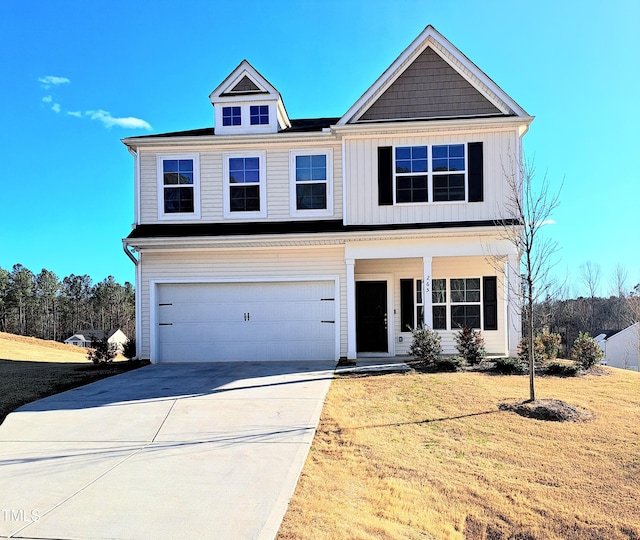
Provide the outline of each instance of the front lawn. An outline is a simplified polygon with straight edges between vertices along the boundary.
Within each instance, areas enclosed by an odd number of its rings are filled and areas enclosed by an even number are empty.
[[[498,407],[498,403],[522,401],[528,398],[527,376],[500,376],[474,372],[431,374],[425,373],[393,374],[365,377],[339,377],[332,383],[317,433],[295,493],[279,533],[278,539],[370,539],[393,538],[563,540],[640,539],[640,374],[605,368],[606,375],[588,375],[576,378],[538,377],[537,397],[558,399],[595,413],[591,422],[551,422],[526,418]]]

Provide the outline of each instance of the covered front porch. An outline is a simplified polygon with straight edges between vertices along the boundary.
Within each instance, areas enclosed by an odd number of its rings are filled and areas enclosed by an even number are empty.
[[[443,354],[456,354],[454,336],[461,326],[468,326],[481,330],[489,355],[515,355],[521,334],[520,314],[517,308],[519,279],[517,255],[509,252],[509,246],[495,240],[491,249],[502,248],[500,255],[488,255],[483,251],[488,247],[475,240],[459,241],[450,242],[436,241],[406,242],[389,240],[353,243],[345,247],[347,331],[347,359],[406,356],[411,343],[411,329],[423,325],[435,329],[442,337]]]

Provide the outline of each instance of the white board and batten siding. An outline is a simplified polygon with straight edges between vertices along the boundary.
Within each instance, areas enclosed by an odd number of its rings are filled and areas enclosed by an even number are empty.
[[[203,361],[269,359],[276,360],[299,359],[338,360],[342,341],[346,344],[346,311],[341,308],[340,297],[345,294],[344,254],[340,248],[314,248],[308,246],[304,249],[293,248],[267,249],[262,248],[208,249],[189,251],[145,251],[141,278],[142,312],[142,355],[154,361]],[[201,341],[201,346],[188,346],[188,340]],[[219,338],[219,345],[212,347]]]
[[[475,131],[430,133],[408,136],[383,135],[366,138],[345,138],[345,177],[346,223],[351,224],[420,223],[492,220],[505,217],[499,214],[509,194],[504,171],[509,169],[510,164],[508,158],[520,144],[517,131],[513,129],[501,131]],[[463,144],[473,142],[483,142],[483,168],[484,201],[472,203],[462,202],[449,202],[417,204],[398,204],[383,206],[378,205],[376,184],[378,179],[377,154],[379,147],[430,145]]]

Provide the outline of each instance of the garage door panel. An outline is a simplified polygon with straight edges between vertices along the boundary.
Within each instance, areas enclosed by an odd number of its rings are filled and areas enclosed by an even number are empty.
[[[322,360],[335,360],[336,330],[334,288],[334,282],[275,282],[271,283],[213,283],[161,284],[157,290],[158,348],[157,355],[158,361],[180,362],[178,361],[289,360],[313,359]]]

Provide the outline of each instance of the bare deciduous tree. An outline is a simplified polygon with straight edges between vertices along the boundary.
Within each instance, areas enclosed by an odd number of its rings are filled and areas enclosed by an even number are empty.
[[[504,171],[508,188],[505,210],[508,217],[498,222],[503,227],[504,237],[519,251],[521,264],[522,286],[520,290],[511,291],[521,299],[522,319],[526,327],[526,338],[528,342],[528,352],[530,401],[536,401],[535,386],[534,307],[537,302],[549,296],[553,296],[553,287],[549,272],[553,266],[553,257],[558,249],[558,244],[545,234],[545,227],[553,223],[551,216],[560,203],[559,196],[562,185],[557,191],[553,192],[546,173],[538,184],[535,180],[535,168],[532,162],[523,159],[521,168],[513,165]]]

